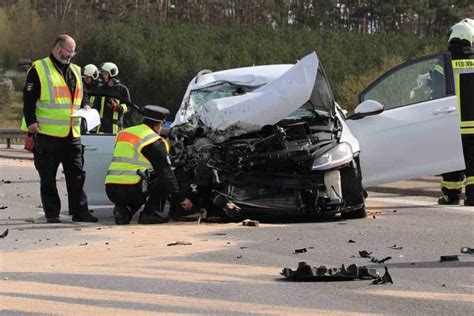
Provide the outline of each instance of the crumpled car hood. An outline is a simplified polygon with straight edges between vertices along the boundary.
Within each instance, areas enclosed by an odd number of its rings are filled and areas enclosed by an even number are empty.
[[[222,131],[231,132],[234,136],[260,130],[263,126],[276,124],[303,105],[311,96],[316,79],[319,64],[318,55],[314,52],[301,59],[296,65],[277,65],[242,68],[203,75],[198,82],[194,78],[188,89],[187,93],[219,82],[229,82],[252,86],[261,86],[253,91],[242,95],[211,100],[204,104],[201,109],[188,109],[185,99],[171,127],[191,122],[191,115],[196,117],[206,126],[216,132]],[[329,113],[333,112],[328,108]]]

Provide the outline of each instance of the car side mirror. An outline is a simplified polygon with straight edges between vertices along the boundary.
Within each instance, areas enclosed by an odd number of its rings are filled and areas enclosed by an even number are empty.
[[[355,110],[353,115],[352,115],[347,119],[357,120],[362,118],[368,116],[376,115],[382,113],[384,110],[384,106],[380,103],[376,101],[372,100],[366,100],[357,106]]]

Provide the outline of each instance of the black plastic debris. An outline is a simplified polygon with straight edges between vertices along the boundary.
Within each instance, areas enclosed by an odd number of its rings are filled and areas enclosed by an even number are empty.
[[[79,245],[82,246],[87,246],[89,244],[86,242],[82,244]]]
[[[453,261],[459,261],[459,257],[456,255],[444,255],[446,256],[441,256],[440,258],[440,262]]]
[[[389,283],[393,284],[393,280],[391,276],[388,271],[388,269],[385,265],[385,272],[383,276],[381,277],[376,278],[372,283],[373,284],[384,284]]]
[[[167,246],[171,246],[184,245],[192,245],[192,243],[184,241],[178,241],[176,242],[175,242],[167,244]]]
[[[393,213],[396,213],[397,212],[396,208],[394,211],[393,209]]]
[[[6,209],[9,207],[5,205],[1,205],[0,208],[0,210]]]
[[[371,262],[376,263],[384,263],[384,262],[389,260],[393,258],[389,256],[388,257],[381,259],[380,260],[375,258],[376,257],[372,257],[371,259]]]
[[[3,180],[2,178],[1,182],[4,184],[11,184],[11,181],[9,180]]]
[[[4,238],[8,236],[9,230],[10,229],[6,229],[0,236],[0,238]]]
[[[300,249],[295,249],[294,252],[296,254],[302,253],[306,253],[307,251],[307,249],[306,248],[302,248]]]
[[[217,236],[225,236],[228,234],[224,233],[215,233],[212,235]]]
[[[237,259],[242,259],[242,255],[238,255],[240,256],[237,256]]]
[[[365,250],[361,250],[363,251],[359,251],[359,253],[360,257],[365,258],[371,258],[371,256],[372,252],[369,252]]]
[[[401,246],[397,246],[397,244],[393,244],[395,245],[388,247],[388,248],[396,250],[401,250],[404,248]]]
[[[461,253],[470,254],[474,254],[474,248],[464,247],[461,248]]]
[[[347,242],[350,243],[357,243],[353,240],[351,239]]]
[[[259,222],[260,221],[247,219],[242,222],[242,226],[254,227],[258,227],[259,226]]]
[[[284,268],[280,274],[292,281],[308,281],[317,282],[340,281],[365,280],[375,279],[379,277],[377,270],[372,268],[360,267],[354,264],[349,265],[346,269],[344,265],[340,268],[327,268],[326,266],[312,267],[305,262],[299,262],[297,269],[293,270],[289,268]]]

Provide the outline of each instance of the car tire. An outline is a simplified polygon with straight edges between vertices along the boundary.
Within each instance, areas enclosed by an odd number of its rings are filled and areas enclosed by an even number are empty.
[[[344,219],[354,219],[365,218],[367,215],[365,208],[365,205],[358,209],[345,212],[343,212],[341,213],[341,217]]]

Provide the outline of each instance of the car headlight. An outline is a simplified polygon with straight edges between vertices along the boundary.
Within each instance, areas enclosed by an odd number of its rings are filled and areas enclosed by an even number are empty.
[[[320,156],[314,159],[312,167],[312,170],[326,170],[334,168],[345,164],[350,162],[353,158],[353,154],[351,146],[347,142],[343,142],[326,152]]]

